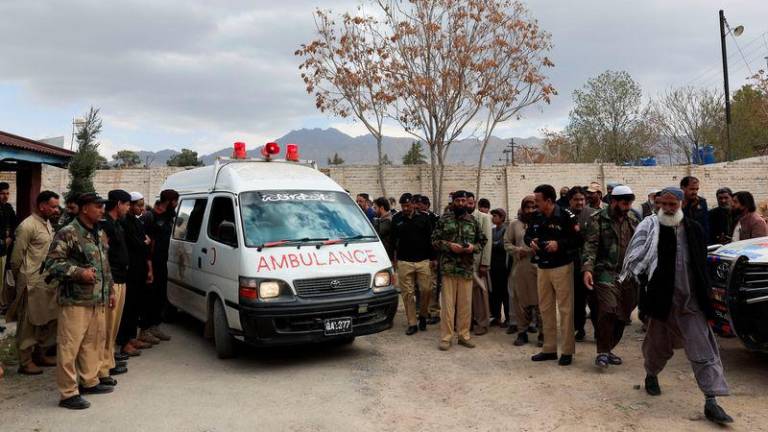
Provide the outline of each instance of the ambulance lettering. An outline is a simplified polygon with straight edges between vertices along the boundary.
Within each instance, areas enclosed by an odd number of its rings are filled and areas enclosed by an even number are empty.
[[[379,260],[374,251],[369,249],[362,250],[359,249],[351,251],[306,252],[290,253],[266,257],[260,256],[257,267],[257,273],[268,272],[285,269],[294,269],[302,267],[318,267],[330,265],[349,264],[357,264],[378,263]]]

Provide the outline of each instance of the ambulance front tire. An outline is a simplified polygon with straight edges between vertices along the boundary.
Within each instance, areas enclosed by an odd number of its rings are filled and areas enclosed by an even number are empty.
[[[229,359],[235,357],[236,343],[235,339],[230,333],[225,311],[221,299],[216,298],[213,307],[213,333],[215,346],[218,358],[223,359]]]

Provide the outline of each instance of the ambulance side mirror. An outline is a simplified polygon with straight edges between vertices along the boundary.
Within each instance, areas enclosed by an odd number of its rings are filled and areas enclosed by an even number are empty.
[[[218,235],[221,242],[225,244],[229,245],[233,247],[237,247],[237,237],[236,228],[233,222],[229,221],[223,221],[219,224]]]

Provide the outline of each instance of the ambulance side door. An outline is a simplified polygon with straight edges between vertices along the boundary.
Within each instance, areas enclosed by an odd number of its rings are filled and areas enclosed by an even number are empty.
[[[201,277],[200,270],[202,259],[200,252],[204,217],[208,203],[207,197],[184,197],[180,200],[169,250],[168,265],[168,298],[173,305],[201,320],[206,320],[205,300],[206,296],[206,285]]]

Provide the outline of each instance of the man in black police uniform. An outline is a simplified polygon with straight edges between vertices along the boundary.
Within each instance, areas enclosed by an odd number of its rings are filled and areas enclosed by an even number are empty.
[[[557,196],[554,188],[550,185],[540,185],[534,191],[538,211],[529,225],[525,235],[525,243],[536,253],[539,305],[543,323],[544,344],[542,352],[533,356],[531,361],[557,360],[558,337],[557,332],[557,311],[560,316],[560,338],[562,342],[562,354],[559,360],[561,366],[570,365],[575,351],[575,334],[574,330],[573,301],[573,251],[583,244],[577,217],[570,211],[556,205]]]
[[[145,215],[145,230],[150,239],[150,246],[152,258],[152,266],[154,279],[151,291],[151,297],[148,314],[141,317],[140,327],[143,333],[148,333],[147,337],[140,339],[154,342],[152,336],[162,341],[168,341],[171,337],[159,329],[167,304],[167,268],[168,252],[175,214],[175,209],[180,195],[174,190],[168,189],[161,192],[160,197],[153,210]]]

